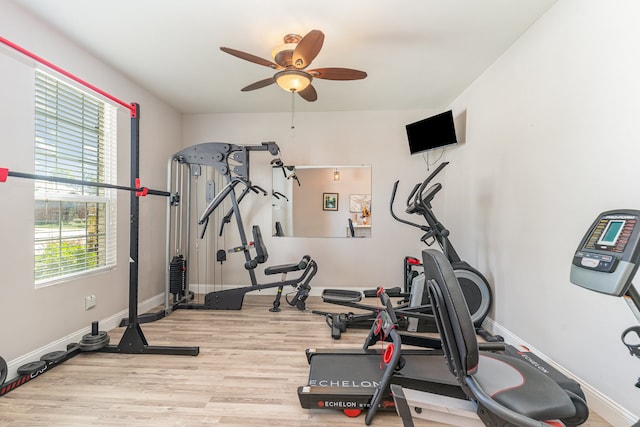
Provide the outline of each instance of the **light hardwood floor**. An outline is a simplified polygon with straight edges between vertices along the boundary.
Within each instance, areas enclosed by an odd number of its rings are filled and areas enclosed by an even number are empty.
[[[305,384],[308,376],[308,366],[304,352],[305,348],[350,348],[360,346],[366,334],[365,330],[350,330],[339,340],[333,340],[322,316],[300,311],[284,304],[281,313],[269,313],[272,296],[248,294],[241,311],[178,310],[162,320],[141,325],[149,345],[200,346],[198,357],[186,356],[110,354],[97,352],[80,354],[0,398],[0,426],[65,426],[175,426],[194,427],[215,425],[234,426],[364,426],[364,414],[357,418],[348,418],[338,411],[301,409],[297,395],[297,387]],[[402,426],[401,419],[393,412],[377,414],[373,426]],[[308,307],[332,311],[341,307],[324,305],[319,297],[308,300]],[[610,426],[595,414],[583,426],[597,427]],[[109,331],[112,345],[119,342],[123,327]],[[415,426],[435,426],[439,424],[418,420]]]

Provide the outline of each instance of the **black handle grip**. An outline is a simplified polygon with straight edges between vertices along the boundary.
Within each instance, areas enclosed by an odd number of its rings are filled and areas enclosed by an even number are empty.
[[[300,262],[299,261],[298,268],[300,270],[302,270],[306,269],[307,266],[311,259],[312,258],[308,255],[304,255]]]

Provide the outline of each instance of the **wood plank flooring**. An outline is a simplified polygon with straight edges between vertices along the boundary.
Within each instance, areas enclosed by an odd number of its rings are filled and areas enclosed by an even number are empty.
[[[297,395],[297,387],[305,384],[308,376],[308,366],[304,352],[305,348],[351,348],[360,346],[366,334],[364,330],[351,329],[339,340],[333,340],[322,316],[312,314],[310,310],[303,312],[284,304],[280,313],[269,313],[273,296],[251,294],[246,296],[242,311],[179,310],[164,319],[140,326],[150,345],[200,346],[199,356],[135,355],[100,353],[83,353],[0,398],[0,426],[12,427],[140,426],[195,427],[216,425],[300,427],[327,426],[364,426],[364,415],[350,419],[338,411],[301,409]],[[377,414],[372,426],[402,426],[401,419],[393,412]],[[324,305],[318,296],[308,300],[308,307],[332,311],[341,307]],[[610,425],[593,413],[585,426],[602,427]],[[109,331],[112,345],[119,343],[123,327]],[[416,426],[435,426],[439,424],[418,420]]]

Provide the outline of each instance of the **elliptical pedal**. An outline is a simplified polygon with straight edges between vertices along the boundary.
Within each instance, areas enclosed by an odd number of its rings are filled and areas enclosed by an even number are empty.
[[[349,302],[356,303],[361,301],[362,295],[359,291],[348,290],[338,289],[325,289],[322,294],[323,302],[332,303]]]

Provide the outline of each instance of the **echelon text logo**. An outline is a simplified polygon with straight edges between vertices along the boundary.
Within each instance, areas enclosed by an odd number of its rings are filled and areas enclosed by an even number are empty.
[[[342,380],[310,380],[308,386],[334,387],[343,387],[366,388],[375,388],[379,386],[379,382],[363,380],[364,381]]]
[[[321,408],[328,408],[351,409],[357,409],[366,408],[369,404],[359,404],[353,401],[318,401],[317,405]]]

